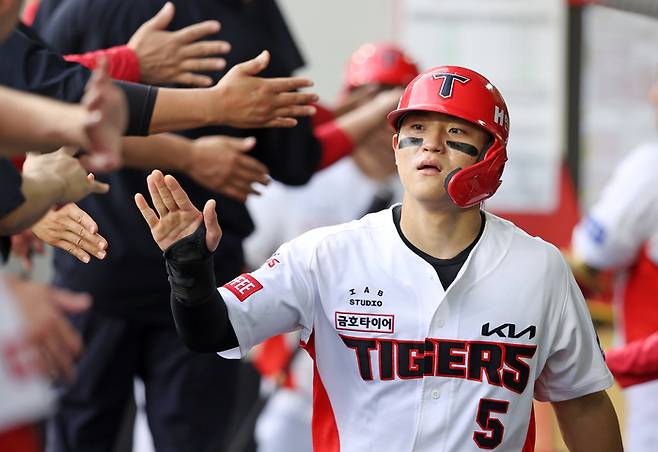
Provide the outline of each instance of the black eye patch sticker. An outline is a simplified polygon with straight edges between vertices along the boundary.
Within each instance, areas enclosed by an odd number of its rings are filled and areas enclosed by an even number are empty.
[[[421,146],[424,142],[423,138],[415,137],[405,137],[400,140],[398,144],[398,148],[401,148],[413,146]]]
[[[466,143],[450,141],[447,141],[447,143],[451,148],[467,154],[476,158],[479,154],[479,150],[474,146]]]

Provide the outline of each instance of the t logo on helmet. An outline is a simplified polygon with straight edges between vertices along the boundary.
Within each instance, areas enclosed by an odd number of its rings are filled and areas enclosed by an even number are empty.
[[[463,84],[465,84],[470,81],[470,79],[461,75],[452,73],[436,73],[432,75],[434,79],[443,79],[442,86],[439,95],[443,98],[447,98],[451,97],[453,92],[454,82],[456,80]]]

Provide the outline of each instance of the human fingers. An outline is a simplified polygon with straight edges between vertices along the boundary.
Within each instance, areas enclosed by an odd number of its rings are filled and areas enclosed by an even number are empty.
[[[91,296],[85,293],[74,292],[63,289],[51,288],[50,299],[53,304],[59,309],[68,313],[79,313],[84,311],[90,307],[92,302]]]
[[[216,202],[213,200],[208,200],[204,206],[203,212],[204,224],[206,228],[206,245],[211,252],[215,250],[217,247],[221,238],[222,232],[218,222],[216,210]]]
[[[182,188],[174,176],[169,175],[164,176],[164,181],[177,207],[182,210],[196,210],[196,208],[190,200],[186,193]]]
[[[92,239],[93,240],[86,239],[68,230],[61,230],[56,232],[57,238],[53,244],[73,255],[83,262],[88,263],[90,259],[87,253],[95,256],[100,259],[104,259],[107,253],[104,249],[98,245],[99,241]]]
[[[313,81],[304,77],[286,77],[282,78],[274,78],[266,79],[269,88],[276,92],[287,92],[294,91],[301,88],[305,88],[313,86]],[[313,96],[316,96],[308,102],[313,102],[318,100],[317,94]]]
[[[256,57],[252,59],[236,65],[232,68],[232,70],[240,72],[251,75],[255,75],[265,69],[269,63],[271,57],[268,51],[265,50]]]
[[[251,157],[243,155],[238,158],[235,169],[233,173],[236,177],[247,180],[251,182],[258,182],[264,185],[269,184],[270,180],[267,169],[264,165]]]
[[[225,196],[240,202],[245,203],[249,194],[237,188],[230,185],[225,185],[218,191]]]
[[[221,25],[217,20],[209,20],[208,21],[200,22],[183,28],[174,32],[172,32],[174,37],[181,42],[186,43],[197,41],[205,36],[219,32]]]
[[[287,106],[282,106],[274,110],[272,115],[275,117],[287,118],[290,117],[299,117],[312,116],[317,112],[316,108],[312,106],[289,105]]]
[[[167,209],[171,212],[178,210],[179,208],[169,188],[166,184],[163,176],[161,172],[158,172],[158,174],[155,174],[155,184],[160,194],[160,196]]]
[[[260,192],[256,190],[253,186],[253,181],[247,180],[248,179],[232,178],[226,185],[226,189],[233,189],[237,193],[240,200],[244,202],[248,196],[248,195],[253,194],[260,195]]]
[[[87,251],[94,252],[103,250],[107,247],[108,243],[101,235],[96,232],[98,228],[95,222],[83,211],[76,206],[76,210],[70,211],[58,218],[57,221],[61,225],[76,238],[75,241],[79,238],[88,242],[95,249]]]
[[[233,144],[235,148],[242,152],[246,152],[252,150],[255,145],[257,141],[255,137],[251,136],[249,137],[243,138],[225,137],[229,139],[229,143]]]
[[[147,185],[149,193],[151,197],[152,202],[157,212],[159,217],[161,218],[169,212],[161,198],[160,194],[155,182],[155,175],[158,170],[154,170],[147,178]]]
[[[231,46],[228,42],[219,40],[215,40],[211,41],[200,41],[184,45],[180,50],[178,54],[185,59],[208,57],[216,55],[220,55],[228,53],[231,49]]]
[[[221,70],[225,68],[226,64],[226,60],[222,58],[191,58],[187,59],[181,63],[180,68],[185,71],[194,73],[197,72],[208,72]]]
[[[77,246],[73,243],[64,239],[55,239],[54,241],[50,242],[53,246],[61,249],[65,251],[76,258],[80,261],[86,264],[90,262],[91,256],[85,251]]]
[[[68,333],[59,320],[53,323],[50,327],[48,336],[40,343],[42,347],[49,359],[52,372],[56,378],[61,378],[68,382],[73,381],[75,373],[74,361],[77,354],[71,347],[70,341],[75,341],[70,337],[68,337]]]
[[[173,18],[175,13],[175,8],[172,2],[166,2],[165,4],[156,15],[144,23],[140,28],[163,30],[168,26]]]
[[[313,93],[291,92],[279,92],[275,99],[273,103],[277,107],[293,105],[305,105],[318,101],[318,96]],[[313,114],[316,112],[314,110]]]
[[[100,182],[94,180],[89,183],[89,193],[103,194],[109,192],[110,186],[109,184]]]
[[[290,128],[295,127],[299,122],[294,118],[280,117],[276,117],[264,123],[262,127],[269,128]]]
[[[205,87],[210,86],[213,84],[212,78],[203,75],[195,74],[191,72],[185,72],[178,75],[174,78],[174,81],[179,84],[191,86]]]
[[[143,195],[140,193],[136,193],[134,199],[136,204],[145,221],[146,221],[150,229],[152,229],[156,227],[158,223],[158,217],[156,214],[149,206]]]
[[[72,220],[86,229],[90,233],[95,235],[98,231],[98,226],[91,216],[78,206],[74,203],[69,203],[61,208],[58,212],[64,213],[66,217]],[[95,180],[94,175],[90,173],[88,176],[88,180]]]

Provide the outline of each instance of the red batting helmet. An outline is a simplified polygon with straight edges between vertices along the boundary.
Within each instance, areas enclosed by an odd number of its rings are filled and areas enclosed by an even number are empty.
[[[460,207],[470,207],[492,196],[501,184],[501,177],[507,157],[506,151],[509,129],[509,118],[506,104],[499,91],[483,76],[472,70],[455,66],[440,66],[425,71],[409,83],[402,96],[397,109],[388,114],[388,121],[396,130],[405,113],[415,111],[425,111],[443,113],[463,119],[479,126],[489,132],[493,138],[492,143],[482,151],[476,163],[464,169],[459,168],[450,173],[446,178],[446,190],[454,203]]]
[[[395,86],[405,85],[418,75],[418,70],[415,64],[404,53],[401,49],[392,44],[380,44],[367,43],[358,48],[352,55],[348,64],[345,76],[345,84],[349,90],[370,83]]]

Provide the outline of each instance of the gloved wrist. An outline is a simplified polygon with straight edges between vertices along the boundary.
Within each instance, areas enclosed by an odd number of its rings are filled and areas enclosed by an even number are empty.
[[[196,305],[207,299],[217,288],[214,271],[213,253],[208,250],[205,239],[206,231],[203,221],[194,233],[176,242],[164,251],[165,260],[169,283],[173,294],[178,302],[188,305]]]

